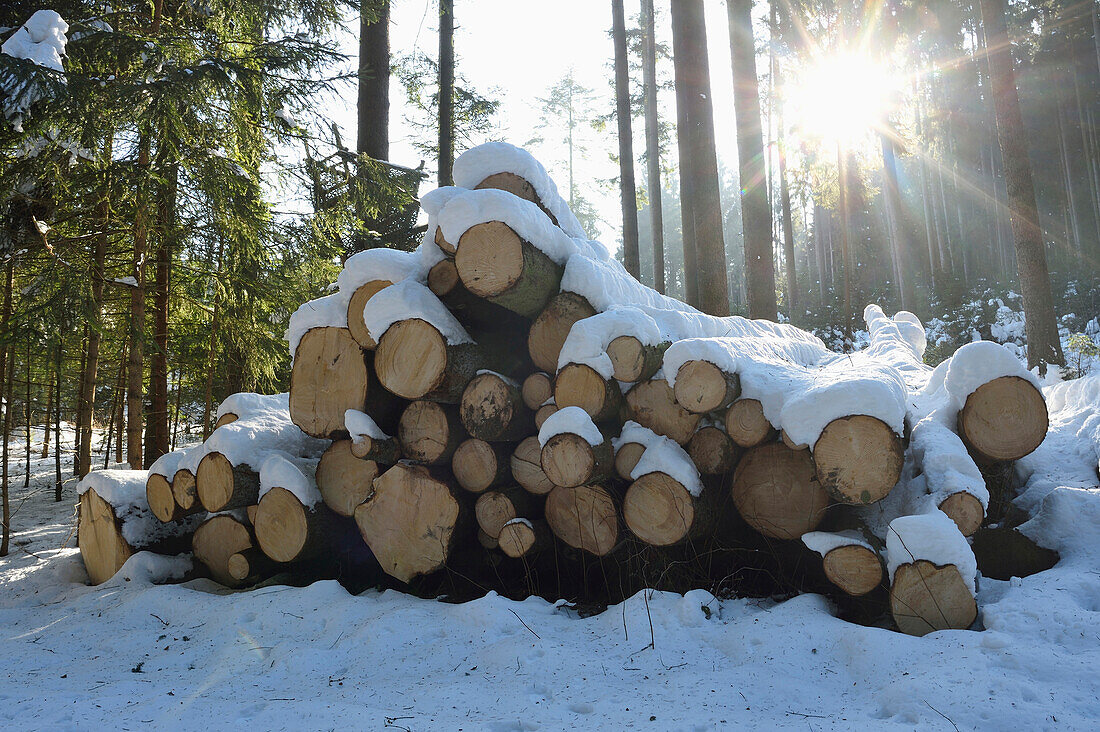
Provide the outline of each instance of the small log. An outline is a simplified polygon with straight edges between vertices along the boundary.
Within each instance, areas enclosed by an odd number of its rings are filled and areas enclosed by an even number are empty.
[[[354,444],[349,440],[338,440],[333,442],[321,457],[316,470],[316,483],[326,505],[339,515],[347,517],[353,516],[355,508],[367,498],[373,489],[373,481],[381,472],[377,462],[357,458],[354,454]]]
[[[256,514],[258,506],[254,504],[245,507],[246,516],[249,523],[254,526],[256,519]]]
[[[363,350],[373,350],[377,347],[377,343],[373,336],[369,333],[364,320],[364,309],[367,303],[376,293],[393,284],[390,280],[371,280],[358,287],[350,298],[347,309],[347,319],[348,329],[351,335]]]
[[[524,178],[511,172],[502,172],[488,176],[477,185],[474,189],[496,189],[506,191],[520,198],[534,203],[544,212],[554,225],[558,225],[556,217],[544,206],[533,185]]]
[[[514,519],[503,526],[499,540],[499,547],[504,554],[511,558],[516,559],[533,556],[552,547],[552,533],[546,521],[542,520],[529,521],[522,519]]]
[[[938,566],[925,560],[899,565],[895,571],[890,593],[891,612],[900,631],[911,635],[922,636],[937,630],[970,628],[977,616],[976,603],[957,568],[953,565]]]
[[[537,430],[541,429],[544,422],[551,416],[559,410],[555,403],[549,403],[542,406],[535,412],[533,420],[536,431]]]
[[[547,522],[554,534],[567,545],[600,556],[606,556],[619,544],[621,533],[618,512],[615,499],[605,487],[598,485],[585,485],[574,488],[555,487],[546,498],[545,513]]]
[[[457,404],[467,384],[485,364],[483,352],[474,344],[450,344],[434,326],[418,317],[393,323],[380,338],[375,354],[374,367],[379,381],[387,390],[405,399],[423,399]]]
[[[572,327],[576,322],[596,314],[595,310],[584,297],[571,292],[561,292],[554,296],[534,321],[529,331],[527,343],[531,359],[537,368],[550,374],[557,373],[560,352]]]
[[[253,534],[249,525],[229,514],[221,514],[210,517],[196,529],[192,542],[192,549],[197,560],[207,567],[213,579],[224,586],[233,588],[241,586],[241,579],[248,579],[234,577],[229,568],[229,558],[239,552],[247,551],[255,546]]]
[[[375,479],[375,493],[355,510],[355,519],[361,534],[386,573],[402,582],[408,582],[416,576],[433,572],[443,567],[462,533],[461,519],[462,507],[454,489],[444,482],[433,477],[425,468],[398,463]]]
[[[349,449],[352,456],[360,460],[372,461],[387,465],[395,463],[402,458],[400,446],[397,440],[393,437],[375,438],[362,434],[359,438],[350,441]]]
[[[516,518],[532,518],[541,514],[541,500],[518,486],[512,486],[504,488],[487,491],[479,496],[475,505],[475,516],[481,529],[490,536],[498,539],[505,524]]]
[[[221,452],[210,452],[200,461],[196,474],[196,486],[199,499],[205,509],[211,513],[240,508],[257,503],[259,487],[259,476],[257,472],[246,465],[235,466]]]
[[[724,422],[727,433],[734,443],[743,448],[752,448],[770,441],[774,438],[776,431],[765,416],[760,401],[753,399],[739,399],[729,406],[726,412]]]
[[[557,374],[554,385],[554,400],[558,408],[577,406],[587,412],[595,423],[607,422],[618,418],[622,403],[622,391],[614,380],[606,380],[589,365],[571,363],[564,366]]]
[[[584,437],[570,433],[561,433],[551,437],[542,448],[541,457],[541,465],[546,477],[557,487],[575,487],[586,484],[598,482],[610,477],[614,469],[614,454],[610,442],[606,439],[598,445],[593,446]]]
[[[969,396],[958,415],[958,434],[977,459],[985,463],[1016,460],[1029,454],[1042,443],[1048,429],[1048,413],[1042,393],[1027,380],[1014,376],[1003,376],[982,385]]]
[[[859,597],[867,594],[882,584],[884,576],[882,561],[877,553],[862,544],[850,544],[837,547],[827,552],[823,558],[823,568],[826,578],[835,586],[850,596]]]
[[[344,414],[347,409],[363,410],[366,406],[370,380],[369,368],[363,350],[347,328],[324,327],[308,330],[297,345],[291,376],[289,407],[292,421],[305,432],[314,437],[327,438],[344,432]]]
[[[441,229],[437,227],[434,236],[434,241],[441,251],[442,251],[449,256],[454,256],[456,252],[455,246],[446,240]]]
[[[473,437],[488,441],[509,441],[521,439],[531,433],[533,426],[533,413],[524,403],[519,385],[493,372],[483,372],[474,377],[463,392],[460,404],[460,418],[468,433]]]
[[[537,410],[553,396],[553,381],[547,373],[539,371],[530,375],[523,381],[521,390],[523,401],[529,409]]]
[[[437,263],[428,272],[427,283],[429,288],[449,310],[453,312],[468,330],[480,329],[514,331],[525,333],[530,326],[529,321],[516,314],[471,293],[462,283],[453,259],[444,259]],[[481,345],[484,335],[480,333],[475,338]]]
[[[644,542],[653,546],[670,546],[702,533],[710,524],[711,516],[698,497],[692,496],[680,482],[663,472],[653,472],[640,477],[629,486],[623,500],[623,520],[632,533]]]
[[[658,434],[668,437],[681,445],[685,445],[695,433],[702,415],[689,412],[676,402],[673,391],[664,379],[653,379],[635,385],[626,395],[626,401],[634,421]]]
[[[686,446],[688,454],[701,474],[720,474],[728,472],[734,468],[741,454],[741,450],[720,427],[709,425],[701,428],[693,435]]]
[[[980,529],[985,517],[985,511],[980,501],[970,493],[960,491],[950,495],[939,504],[939,509],[954,521],[963,535],[968,537],[972,536]]]
[[[640,459],[645,450],[645,446],[640,443],[633,442],[621,444],[615,455],[615,470],[619,477],[625,480],[629,481],[633,480],[631,473]]]
[[[467,436],[459,418],[458,407],[426,401],[413,401],[401,415],[398,427],[398,438],[402,452],[407,459],[428,465],[438,465],[449,461],[458,446]]]
[[[796,444],[789,436],[786,430],[780,430],[780,438],[784,445],[793,450],[802,450],[809,449],[809,445],[801,444]]]
[[[824,517],[830,498],[815,478],[813,462],[808,451],[794,451],[779,443],[771,443],[748,450],[738,463],[731,484],[732,499],[740,514],[751,527],[765,536],[778,539],[796,539],[815,529]]]
[[[666,341],[656,345],[644,344],[634,336],[625,335],[614,338],[606,349],[613,367],[613,378],[619,382],[634,383],[652,378],[661,367],[664,353],[672,343]]]
[[[171,481],[171,485],[174,501],[184,512],[193,513],[203,510],[198,498],[195,476],[193,472],[187,469],[181,469],[176,471]]]
[[[541,457],[542,449],[536,436],[530,436],[519,443],[511,456],[510,464],[513,477],[517,483],[529,492],[535,495],[544,495],[553,490],[554,485],[546,475],[541,466]]]
[[[492,443],[476,438],[471,438],[461,443],[455,451],[451,463],[452,471],[457,482],[465,489],[473,493],[481,493],[489,488],[507,482],[511,476],[511,457],[514,447],[513,443]]]
[[[558,291],[563,269],[537,248],[523,239],[504,223],[493,221],[472,226],[462,235],[455,257],[455,262],[462,282],[471,293],[526,317],[535,317]]]
[[[171,484],[166,477],[158,473],[149,472],[146,483],[146,496],[150,509],[156,518],[165,524],[182,518],[186,514],[176,503],[172,490]]]
[[[249,548],[230,556],[226,563],[229,576],[241,586],[254,584],[273,574],[277,568],[277,564],[265,555],[257,548]]]
[[[281,487],[273,487],[259,500],[254,528],[257,542],[262,552],[276,562],[285,563],[295,562],[319,556],[329,550],[335,543],[334,537],[341,535],[340,518],[323,503],[304,505],[292,492]]]
[[[685,409],[693,413],[705,413],[726,408],[740,396],[741,390],[739,376],[735,373],[727,373],[712,363],[700,360],[692,360],[684,363],[677,372],[674,392],[676,401]]]
[[[851,505],[865,505],[876,502],[887,495],[899,479],[903,463],[903,449],[900,439],[887,424],[876,418],[864,415],[855,415],[834,420],[827,425],[813,447],[813,460],[818,480],[834,500]]]
[[[227,424],[230,424],[236,421],[239,417],[238,415],[232,412],[227,412],[218,418],[213,428],[216,429]]]

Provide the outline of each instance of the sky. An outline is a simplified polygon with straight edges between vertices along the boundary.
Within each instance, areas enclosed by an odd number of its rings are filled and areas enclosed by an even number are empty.
[[[457,72],[485,96],[501,100],[496,137],[523,146],[539,132],[539,98],[572,67],[579,82],[596,92],[599,112],[614,109],[610,3],[587,0],[559,0],[553,3],[513,0],[455,0]],[[717,148],[720,161],[736,161],[732,79],[725,3],[707,2],[706,13]],[[598,144],[590,145],[587,157],[575,163],[575,174],[605,221],[596,236],[613,250],[620,245],[621,215],[618,190],[597,182],[618,177],[618,169],[608,155],[617,154],[617,139],[613,122]],[[390,50],[395,55],[419,50],[435,59],[438,41],[437,0],[392,0]],[[415,167],[423,157],[411,146],[404,91],[394,78],[391,88],[391,162]],[[560,161],[565,154],[550,144],[530,147],[562,189],[569,175]],[[353,88],[347,98],[334,104],[333,117],[344,128],[344,140],[355,140],[355,98]],[[670,23],[666,3],[658,3],[658,39],[671,45]],[[658,100],[662,115],[675,115],[674,96],[670,90]],[[625,2],[628,28],[635,24],[641,6],[637,0]],[[638,118],[633,127],[636,157],[644,148],[644,130]],[[355,38],[349,32],[344,39],[346,53],[356,54]],[[644,185],[645,167],[635,164],[635,174],[640,186]],[[425,161],[431,172],[434,186],[435,161]],[[632,88],[642,80],[631,78]]]

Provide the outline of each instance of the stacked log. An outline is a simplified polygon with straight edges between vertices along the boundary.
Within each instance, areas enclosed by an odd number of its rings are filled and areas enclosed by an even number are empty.
[[[965,354],[954,377],[945,378],[943,409],[915,408],[931,377],[910,337],[919,329],[907,315],[882,323],[881,311],[867,310],[873,347],[857,354],[833,354],[813,335],[787,325],[707,316],[635,283],[597,244],[589,242],[538,163],[520,150],[498,145],[472,150],[455,163],[458,184],[423,197],[429,227],[419,250],[352,257],[331,295],[301,306],[287,331],[294,359],[289,397],[229,399],[217,416],[224,422],[205,443],[157,465],[146,485],[148,510],[167,527],[198,523],[200,506],[214,513],[194,536],[194,553],[215,580],[236,588],[276,572],[298,572],[355,544],[372,555],[393,584],[429,596],[457,594],[460,586],[518,594],[537,586],[537,573],[554,578],[556,596],[597,602],[588,567],[599,567],[604,599],[628,592],[638,577],[636,557],[691,569],[710,588],[766,552],[788,553],[802,541],[822,555],[819,570],[840,598],[890,597],[895,623],[907,633],[970,625],[977,609],[964,536],[986,522],[987,497],[973,484],[978,465],[1017,458],[1040,442],[1047,425],[1042,395],[1024,375],[1004,369],[984,381]],[[100,582],[134,545],[122,546],[104,526],[102,500],[90,491],[81,547]],[[970,463],[949,463],[966,481],[952,483],[939,460],[956,445]],[[958,534],[950,567],[936,548]],[[952,610],[937,620],[927,614],[940,603]],[[1014,434],[1006,437],[989,427],[999,422]]]

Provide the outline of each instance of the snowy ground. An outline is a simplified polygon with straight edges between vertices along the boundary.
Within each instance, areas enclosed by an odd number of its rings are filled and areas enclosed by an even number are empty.
[[[15,479],[14,551],[0,562],[0,644],[5,650],[0,696],[0,718],[16,729],[199,729],[248,723],[255,729],[405,729],[409,730],[692,729],[747,727],[811,729],[1095,729],[1100,722],[1100,501],[1094,449],[1076,435],[1081,422],[1054,417],[1047,441],[1022,467],[1032,478],[1020,503],[1038,515],[1028,530],[1063,553],[1053,570],[1012,582],[980,579],[981,631],[944,631],[919,639],[837,620],[823,597],[809,594],[781,603],[757,600],[716,600],[706,593],[639,595],[595,617],[580,619],[571,610],[536,599],[513,603],[494,595],[459,606],[421,600],[390,592],[351,596],[335,582],[230,593],[204,579],[180,585],[153,585],[168,560],[140,553],[108,584],[90,588],[74,543],[74,482],[66,483],[64,502],[52,502],[53,459],[36,460],[29,492]]]

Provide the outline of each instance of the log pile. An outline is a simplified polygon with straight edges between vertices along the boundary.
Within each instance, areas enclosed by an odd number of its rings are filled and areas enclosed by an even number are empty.
[[[153,520],[164,537],[189,536],[196,560],[217,583],[239,588],[276,573],[325,571],[434,596],[492,589],[517,598],[534,592],[589,603],[608,603],[644,586],[684,591],[695,586],[715,590],[731,575],[770,576],[732,589],[771,595],[807,587],[891,611],[899,630],[914,634],[969,626],[975,618],[973,555],[965,538],[989,520],[982,467],[1019,458],[1035,448],[1047,431],[1042,394],[1014,357],[965,354],[933,372],[922,364],[924,329],[906,312],[887,319],[874,305],[866,311],[871,346],[853,355],[833,354],[815,336],[787,325],[705,315],[634,282],[599,244],[589,241],[538,162],[522,151],[496,142],[467,152],[455,164],[456,186],[424,196],[429,231],[417,252],[367,251],[348,259],[333,294],[299,308],[287,333],[294,359],[289,396],[236,395],[219,408],[218,427],[204,444],[161,458],[145,478],[145,530],[125,531],[138,500],[116,503],[102,484],[86,481],[80,511],[80,547],[93,582],[103,582],[136,550],[162,545],[140,540]]]

